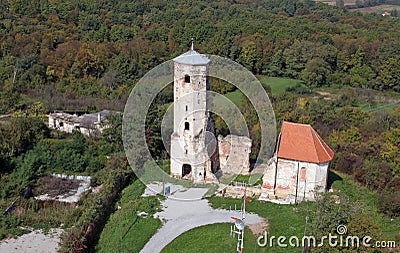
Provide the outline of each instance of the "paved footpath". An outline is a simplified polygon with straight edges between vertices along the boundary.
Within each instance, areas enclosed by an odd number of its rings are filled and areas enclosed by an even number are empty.
[[[164,225],[156,233],[147,243],[141,251],[141,253],[152,253],[159,252],[179,235],[193,228],[209,224],[231,222],[230,218],[234,213],[228,210],[218,209],[212,209],[209,205],[207,199],[200,199],[207,191],[207,189],[199,188],[191,188],[185,191],[177,191],[170,197],[165,200],[163,204],[163,211],[154,215],[165,221]],[[246,216],[245,224],[255,224],[263,221],[263,218],[255,214],[251,214],[247,213]]]

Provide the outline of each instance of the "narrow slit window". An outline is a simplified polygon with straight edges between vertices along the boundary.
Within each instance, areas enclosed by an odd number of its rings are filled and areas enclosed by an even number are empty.
[[[302,180],[306,180],[307,177],[306,172],[306,168],[304,167],[302,167],[300,173],[300,177]]]
[[[187,112],[188,110],[188,106],[186,104],[185,109]]]
[[[190,83],[190,76],[189,75],[185,75],[185,83]]]
[[[189,130],[189,122],[185,122],[185,130]]]

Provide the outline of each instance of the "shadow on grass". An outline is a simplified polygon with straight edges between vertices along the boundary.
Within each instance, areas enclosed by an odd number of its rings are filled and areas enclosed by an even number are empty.
[[[339,175],[332,171],[329,171],[328,176],[327,189],[330,189],[332,185],[335,181],[339,181],[344,180]]]
[[[139,217],[140,216],[136,216],[136,217],[135,221],[131,223],[131,224],[122,237],[123,240],[135,224],[137,221],[138,223]]]

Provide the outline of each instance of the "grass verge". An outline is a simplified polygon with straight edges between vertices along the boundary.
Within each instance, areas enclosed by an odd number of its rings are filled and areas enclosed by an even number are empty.
[[[177,237],[160,252],[165,253],[174,253],[178,252],[183,253],[213,253],[217,252],[222,253],[230,253],[235,251],[237,244],[237,237],[234,238],[230,236],[230,230],[231,224],[227,223],[218,223],[214,224],[208,225],[195,228]],[[257,244],[257,240],[256,236],[252,234],[250,230],[246,227],[245,232],[244,246],[245,252],[267,252],[265,249],[261,249]]]
[[[110,217],[101,234],[99,242],[96,249],[97,252],[139,252],[155,233],[161,225],[161,221],[151,216],[160,209],[160,205],[159,196],[141,197],[145,187],[140,180],[136,180],[136,181],[123,190],[120,202],[121,209],[115,211]],[[142,216],[138,215],[141,212],[145,212],[148,214]]]

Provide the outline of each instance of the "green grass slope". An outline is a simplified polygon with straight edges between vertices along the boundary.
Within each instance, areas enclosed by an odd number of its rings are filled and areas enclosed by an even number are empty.
[[[123,190],[121,200],[121,209],[116,211],[111,215],[109,220],[104,228],[97,246],[97,252],[103,252],[107,253],[112,252],[139,252],[158,229],[161,225],[161,221],[152,217],[152,215],[159,210],[160,204],[159,200],[157,196],[151,197],[141,197],[145,187],[138,179],[135,182]],[[138,216],[138,212],[142,211],[148,213],[147,217]]]

